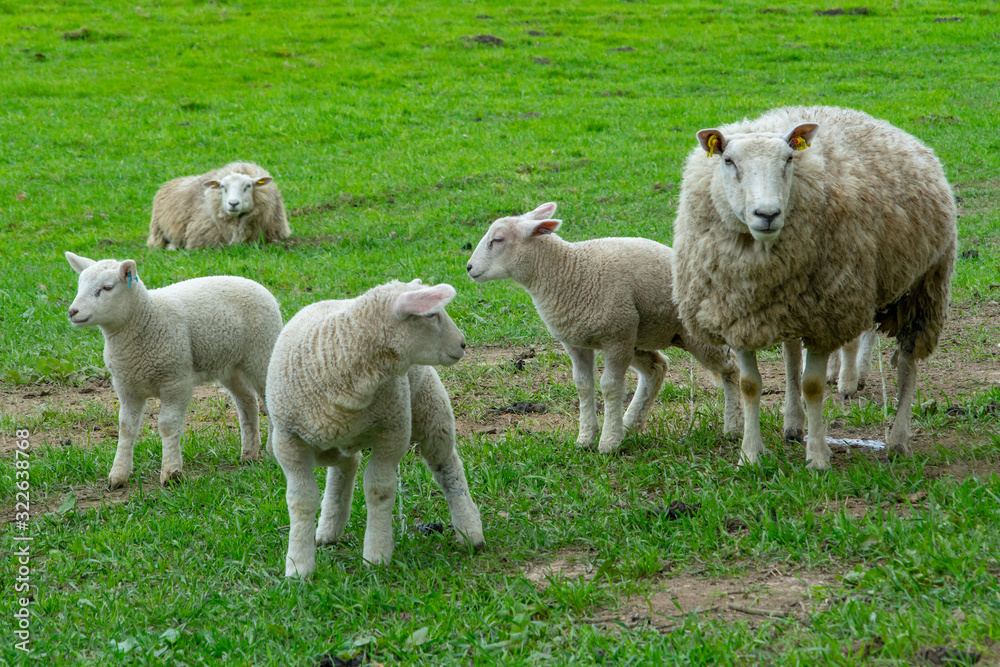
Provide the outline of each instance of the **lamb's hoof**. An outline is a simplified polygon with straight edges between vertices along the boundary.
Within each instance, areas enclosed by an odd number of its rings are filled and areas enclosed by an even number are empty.
[[[586,451],[594,451],[596,448],[596,440],[592,439],[588,440],[578,439],[575,443],[577,448]]]
[[[114,490],[122,487],[126,484],[128,477],[119,478],[111,477],[109,475],[107,486],[108,490]]]
[[[317,546],[333,544],[339,539],[340,535],[336,534],[332,531],[325,531],[318,528],[315,534],[315,542]]]
[[[738,467],[743,468],[758,465],[760,462],[760,458],[758,454],[752,457],[747,456],[742,452],[738,461]]]
[[[825,471],[830,470],[831,466],[828,459],[824,461],[820,459],[812,459],[807,462],[806,467],[807,469],[819,471]]]
[[[286,560],[286,569],[285,574],[286,578],[299,578],[304,580],[310,578],[315,570],[315,561],[310,565],[304,565],[301,567],[297,567],[294,562]]]
[[[912,456],[912,450],[908,443],[896,444],[889,442],[887,453],[890,458],[894,458],[898,457],[905,458]]]
[[[783,435],[786,442],[794,442],[801,443],[805,441],[805,431],[800,428],[784,428]]]
[[[856,390],[854,391],[841,391],[840,394],[841,398],[846,401],[854,398],[858,395]]]
[[[866,386],[866,379],[864,378],[860,378],[857,385],[859,391],[864,389]]]
[[[161,486],[166,487],[181,483],[183,480],[183,474],[182,469],[170,472],[164,471],[161,472],[160,481]]]
[[[240,463],[245,464],[258,462],[262,460],[262,457],[259,450],[252,453],[245,452],[241,454]]]
[[[598,447],[598,452],[602,454],[607,454],[609,455],[615,453],[621,445],[622,439],[616,439],[618,440],[601,441]]]

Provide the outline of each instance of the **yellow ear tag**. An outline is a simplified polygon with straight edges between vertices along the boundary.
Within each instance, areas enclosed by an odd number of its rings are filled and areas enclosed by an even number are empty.
[[[708,150],[707,157],[713,157],[714,151],[718,143],[718,139],[717,135],[712,134],[707,140]]]
[[[794,149],[800,151],[804,150],[811,145],[804,140],[801,136],[795,138],[793,144]]]

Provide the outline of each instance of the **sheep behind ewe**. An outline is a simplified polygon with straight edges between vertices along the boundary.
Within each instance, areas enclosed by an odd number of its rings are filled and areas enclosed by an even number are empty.
[[[274,429],[273,451],[287,478],[286,496],[291,524],[285,576],[308,577],[315,569],[315,545],[335,542],[342,535],[350,515],[354,484],[364,447],[372,449],[363,483],[368,514],[362,557],[370,566],[389,562],[393,552],[392,509],[395,498],[398,465],[413,441],[445,495],[459,540],[478,548],[484,543],[479,510],[471,499],[462,462],[456,451],[455,425],[450,399],[432,365],[455,365],[464,355],[465,339],[444,309],[456,293],[447,283],[425,288],[418,280],[408,283],[394,282],[374,288],[354,299],[321,301],[302,309],[287,324],[276,343],[267,376],[267,406]],[[329,468],[318,526],[313,534],[320,497],[313,470],[316,465]]]
[[[500,218],[492,224],[467,263],[468,274],[477,282],[511,278],[526,289],[549,332],[562,343],[573,362],[573,375],[580,401],[579,447],[591,447],[600,433],[599,452],[610,453],[621,444],[626,429],[642,429],[664,381],[667,361],[658,350],[673,346],[687,350],[708,369],[721,376],[725,396],[724,431],[736,431],[741,416],[737,366],[726,349],[691,338],[684,330],[672,301],[670,281],[674,251],[669,247],[643,238],[605,238],[573,243],[566,242],[555,234],[562,222],[551,218],[557,204],[549,202],[522,216]],[[603,432],[598,425],[594,381],[595,350],[603,350],[605,363],[601,386],[605,404],[605,421]],[[630,365],[639,372],[638,387],[626,413],[622,416],[626,374]]]
[[[797,107],[772,110],[757,119],[697,132],[700,147],[688,155],[675,226],[674,294],[685,327],[705,340],[732,345],[739,359],[745,415],[741,462],[753,464],[764,450],[759,421],[761,382],[755,352],[783,341],[788,362],[798,367],[800,338],[807,351],[802,387],[808,415],[807,467],[828,469],[830,453],[821,416],[828,355],[875,324],[881,332],[897,339],[899,399],[888,445],[893,453],[909,454],[910,418],[917,360],[926,358],[935,348],[946,315],[957,241],[956,210],[950,187],[935,153],[909,134],[859,111],[830,107]],[[790,395],[785,402],[787,434],[789,406],[799,397]]]
[[[290,230],[280,192],[267,171],[253,163],[235,162],[205,174],[176,178],[164,184],[154,196],[147,246],[191,250],[214,246],[238,244],[261,239],[266,242],[290,237]]]
[[[267,366],[282,324],[279,306],[269,291],[257,283],[240,277],[217,276],[192,279],[148,291],[138,274],[135,260],[94,260],[65,252],[69,265],[79,274],[78,292],[68,312],[70,322],[77,327],[99,326],[105,339],[104,358],[120,403],[118,446],[108,482],[112,489],[124,484],[133,470],[133,450],[148,398],[158,397],[161,403],[158,425],[162,441],[161,485],[180,478],[182,473],[181,434],[194,387],[217,379],[230,392],[238,410],[243,460],[259,459],[260,438],[258,398],[264,398]]]

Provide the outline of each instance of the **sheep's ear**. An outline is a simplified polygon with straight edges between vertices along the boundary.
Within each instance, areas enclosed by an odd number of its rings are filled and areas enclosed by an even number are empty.
[[[210,180],[203,183],[204,188],[217,189],[221,187],[219,181],[215,180]]]
[[[727,140],[719,129],[702,129],[697,134],[700,145],[706,152],[708,157],[713,157],[716,153],[720,154],[724,152],[727,144]]]
[[[536,220],[544,220],[551,219],[557,207],[556,202],[548,202],[538,207],[534,210],[524,215],[524,217]]]
[[[404,292],[399,295],[393,305],[393,314],[397,319],[402,320],[411,315],[425,316],[440,311],[456,297],[456,291],[451,285],[443,283],[438,285]]]
[[[138,282],[137,266],[135,261],[130,259],[121,261],[118,272],[120,280],[125,283],[130,288],[134,282]]]
[[[254,183],[255,186],[261,186],[265,185],[274,179],[271,177],[264,177],[257,179]]]
[[[785,136],[785,140],[794,150],[804,150],[811,145],[812,140],[818,130],[818,125],[814,123],[804,123],[797,126]]]
[[[69,251],[65,251],[65,257],[70,265],[78,274],[83,272],[87,267],[94,265],[96,261],[85,257],[79,256]]]
[[[534,236],[548,235],[558,230],[561,225],[562,221],[557,219],[547,219],[549,220],[536,221],[526,220],[520,222],[519,227],[522,237],[526,240]]]

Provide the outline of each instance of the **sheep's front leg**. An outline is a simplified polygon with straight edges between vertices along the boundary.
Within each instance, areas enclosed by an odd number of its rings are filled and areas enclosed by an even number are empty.
[[[635,393],[624,416],[623,426],[627,430],[641,431],[645,426],[648,416],[665,380],[667,362],[665,357],[657,351],[635,350],[631,366],[638,371],[639,379]]]
[[[762,391],[762,380],[757,365],[756,354],[755,350],[735,350],[740,370],[740,387],[743,399],[744,417],[744,433],[739,464],[744,465],[757,463],[761,455],[765,452],[760,429],[760,399]]]
[[[912,453],[910,445],[910,432],[911,412],[916,380],[916,363],[911,353],[905,352],[900,347],[897,351],[897,373],[898,395],[897,413],[889,434],[888,445],[890,453],[899,455],[908,456]]]
[[[327,475],[320,516],[315,538],[316,544],[331,544],[342,536],[350,516],[352,499],[356,477],[361,459],[360,451],[348,456],[341,455],[338,449],[320,454],[317,461],[322,465],[327,465]]]
[[[728,349],[722,346],[706,345],[683,337],[679,346],[688,351],[706,368],[721,377],[723,385],[724,399],[724,435],[733,435],[738,431],[742,424],[741,402],[739,385],[740,373],[738,365],[734,361]]]
[[[806,452],[807,468],[817,470],[824,470],[829,468],[831,451],[826,441],[826,429],[822,413],[824,392],[828,359],[829,354],[822,354],[809,350],[807,355],[804,373],[802,379],[802,390],[805,398],[808,421],[808,430]]]
[[[627,347],[623,346],[605,347],[604,352],[605,369],[601,377],[601,389],[604,402],[604,423],[599,444],[598,451],[605,454],[614,452],[620,445],[624,438],[623,415],[623,404],[626,374],[634,353],[634,348],[630,343]]]
[[[564,347],[571,358],[573,369],[573,380],[577,390],[580,406],[579,433],[576,442],[577,446],[583,448],[591,448],[599,435],[600,429],[597,416],[594,372],[595,350],[575,347],[564,343]]]
[[[783,407],[783,436],[786,441],[803,442],[805,438],[805,432],[806,418],[802,400],[802,387],[801,383],[803,351],[800,339],[794,339],[783,343],[782,348],[785,367],[786,386]]]
[[[109,488],[114,489],[120,487],[125,484],[133,470],[133,458],[134,446],[141,427],[146,400],[129,393],[116,387],[120,402],[118,443],[114,460],[108,479]]]
[[[405,433],[395,432],[384,436],[372,445],[372,451],[369,462],[364,473],[364,491],[366,500],[367,520],[363,551],[363,557],[367,565],[379,565],[389,563],[394,549],[394,539],[392,527],[392,510],[395,500],[398,465],[410,442],[410,434],[408,428]]]
[[[161,392],[161,403],[158,426],[162,441],[162,456],[160,482],[163,486],[181,479],[183,463],[180,441],[187,409],[192,396],[192,387],[184,386]]]
[[[313,449],[294,435],[275,428],[273,452],[286,477],[286,499],[290,522],[289,542],[286,557],[286,577],[309,577],[315,570],[315,550],[316,544],[314,530],[320,495],[313,471],[315,460]]]

